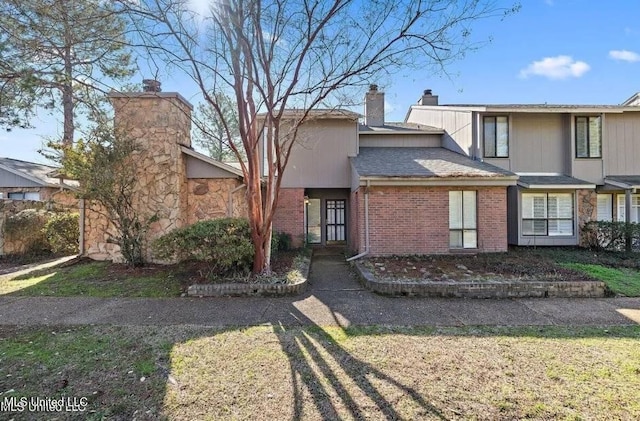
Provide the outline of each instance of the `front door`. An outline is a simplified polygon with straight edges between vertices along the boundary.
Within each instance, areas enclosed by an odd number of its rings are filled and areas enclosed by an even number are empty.
[[[332,200],[328,199],[325,201],[326,221],[326,239],[327,243],[334,242],[342,242],[346,241],[346,200]]]

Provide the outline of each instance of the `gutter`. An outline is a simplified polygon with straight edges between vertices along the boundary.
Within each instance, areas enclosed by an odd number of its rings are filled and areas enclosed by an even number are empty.
[[[365,251],[355,256],[350,257],[345,261],[350,262],[362,258],[370,253],[370,244],[369,221],[369,206],[368,199],[370,183],[368,179],[367,181],[364,198],[365,212],[364,218],[365,220]]]
[[[233,217],[233,194],[241,189],[247,187],[244,183],[228,192],[228,209],[227,211],[228,217]]]

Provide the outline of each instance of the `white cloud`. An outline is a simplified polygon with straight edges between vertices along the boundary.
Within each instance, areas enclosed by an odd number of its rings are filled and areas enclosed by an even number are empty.
[[[636,62],[640,61],[640,54],[631,51],[625,50],[610,50],[609,53],[609,57],[615,60],[625,61],[630,62]]]
[[[547,57],[529,64],[526,68],[520,71],[520,78],[526,78],[532,75],[537,76],[541,76],[556,80],[569,78],[570,77],[580,77],[590,70],[590,66],[586,62],[574,60],[571,56],[562,55],[554,57]]]

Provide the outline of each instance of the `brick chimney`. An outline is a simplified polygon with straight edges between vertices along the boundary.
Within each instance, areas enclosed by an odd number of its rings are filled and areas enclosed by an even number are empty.
[[[378,90],[378,85],[372,84],[365,96],[365,125],[377,127],[384,126],[384,93],[379,91]]]
[[[432,90],[431,89],[427,89],[423,91],[423,94],[418,103],[420,105],[438,106],[438,96],[432,94]]]

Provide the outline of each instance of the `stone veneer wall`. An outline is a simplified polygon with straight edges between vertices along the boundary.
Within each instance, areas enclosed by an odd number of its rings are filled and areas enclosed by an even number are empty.
[[[579,244],[584,246],[583,240],[581,235],[582,227],[588,222],[597,220],[597,195],[596,191],[583,189],[585,190],[577,190],[578,216],[578,232]]]
[[[188,193],[186,171],[186,161],[181,150],[180,145],[190,147],[190,120],[191,106],[180,95],[172,93],[135,93],[131,94],[112,94],[110,98],[115,111],[115,125],[120,133],[125,133],[140,144],[140,151],[132,155],[132,164],[136,166],[136,171],[139,181],[134,190],[134,205],[138,210],[142,218],[149,218],[155,215],[158,219],[149,228],[146,238],[147,243],[167,232],[187,224]],[[110,226],[99,206],[88,204],[85,220],[85,254],[93,259],[121,261],[118,247],[108,242]],[[149,250],[145,258],[153,260]]]
[[[241,188],[232,194],[232,211],[229,215],[229,194],[235,189],[242,185],[241,181],[237,179],[188,179],[188,207],[187,205],[188,224],[192,224],[201,220],[222,218],[225,217],[242,217],[246,218],[248,216],[245,196],[246,188]]]

